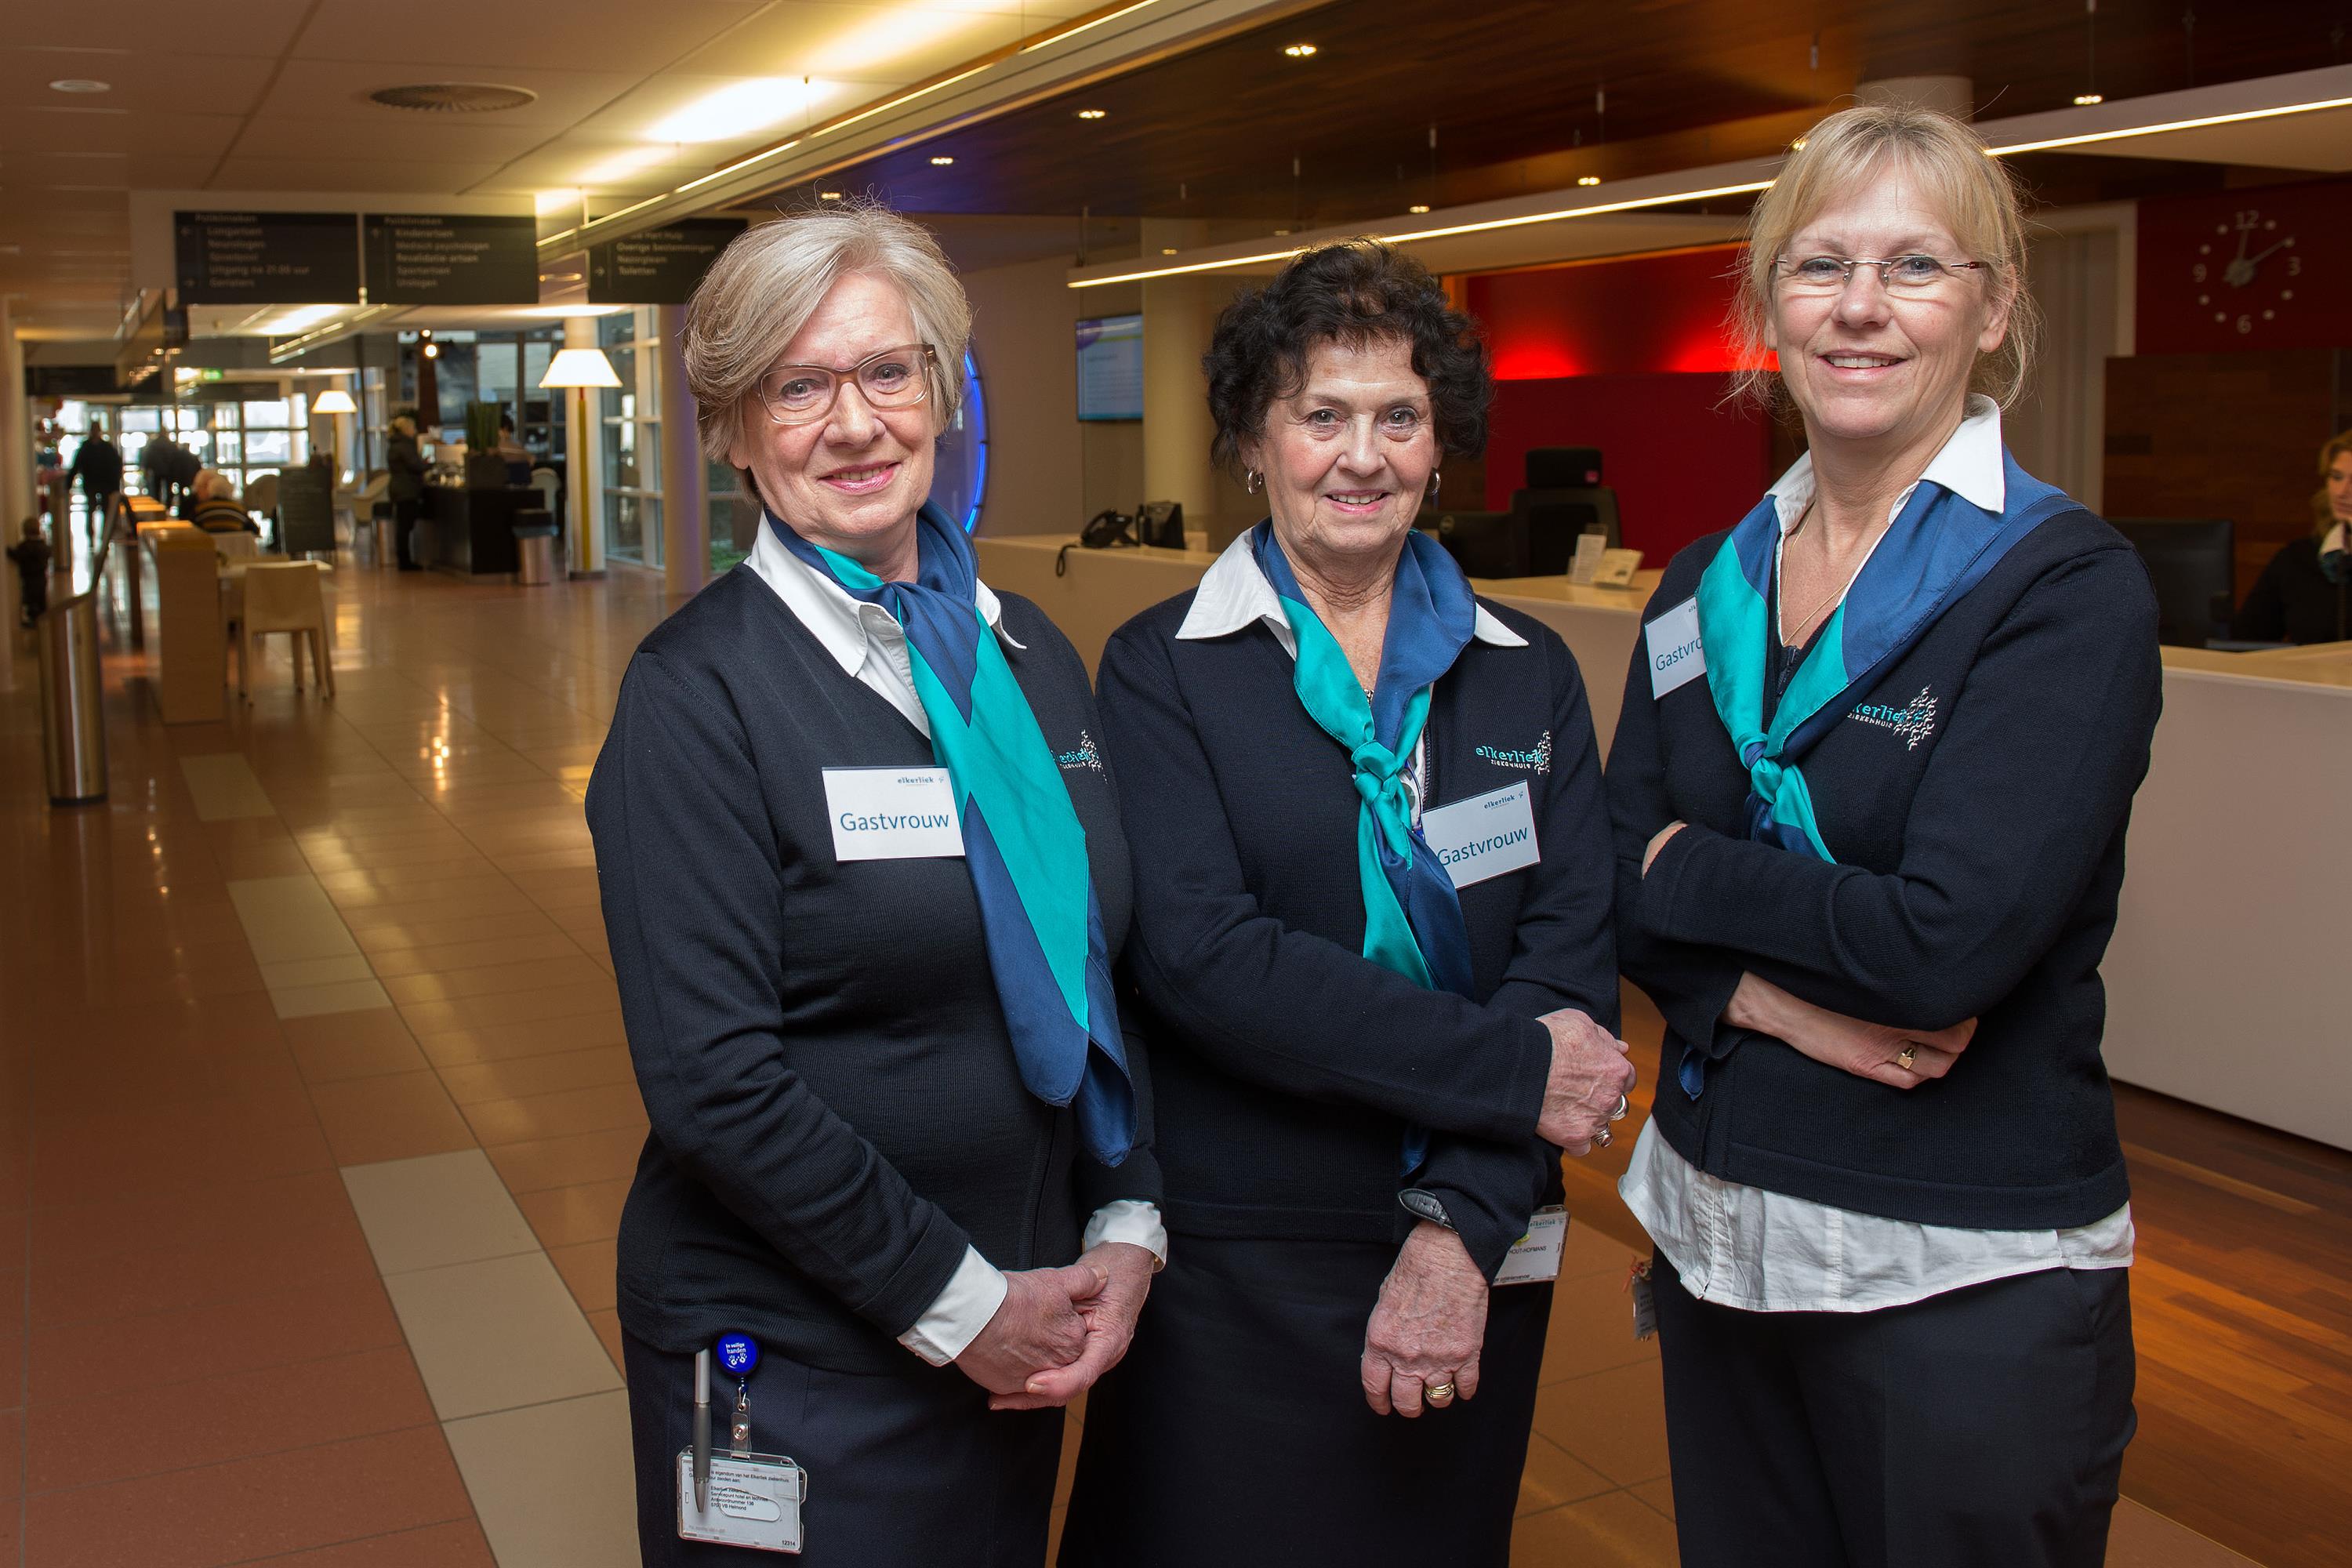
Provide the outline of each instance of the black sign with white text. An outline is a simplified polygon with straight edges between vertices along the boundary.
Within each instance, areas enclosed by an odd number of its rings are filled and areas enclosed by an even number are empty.
[[[368,214],[364,221],[366,274],[370,304],[480,306],[536,304],[539,300],[535,223],[531,216],[416,214]]]
[[[280,305],[357,303],[360,297],[360,265],[356,215],[349,213],[272,213],[180,210],[174,214],[175,281],[181,305]]]
[[[588,302],[602,304],[683,305],[721,251],[748,227],[746,219],[695,218],[640,232],[590,247],[586,289]]]

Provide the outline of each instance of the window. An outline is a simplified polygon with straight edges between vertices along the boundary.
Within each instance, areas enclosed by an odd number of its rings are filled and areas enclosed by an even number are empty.
[[[605,547],[609,556],[648,567],[662,565],[659,374],[660,356],[656,311],[647,306],[598,318],[598,339],[621,384],[598,392],[603,444],[601,479],[604,496]]]

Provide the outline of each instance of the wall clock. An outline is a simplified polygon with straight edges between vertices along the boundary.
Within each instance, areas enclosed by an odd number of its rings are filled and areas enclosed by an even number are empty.
[[[2198,309],[2216,325],[2248,338],[2292,311],[2305,263],[2294,234],[2283,230],[2279,219],[2252,206],[2235,210],[2226,220],[2212,223],[2210,236],[2200,241],[2189,269]]]

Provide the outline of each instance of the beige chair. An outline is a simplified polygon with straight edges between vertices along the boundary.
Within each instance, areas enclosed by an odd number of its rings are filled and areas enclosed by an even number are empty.
[[[221,533],[213,535],[212,542],[216,552],[225,563],[249,563],[260,555],[258,536],[248,533]]]
[[[335,691],[323,592],[324,573],[319,563],[307,562],[259,563],[244,568],[239,647],[239,693],[245,696],[261,637],[275,632],[309,636],[310,659],[323,694],[331,699]],[[303,686],[301,647],[298,642],[290,646],[296,689]]]

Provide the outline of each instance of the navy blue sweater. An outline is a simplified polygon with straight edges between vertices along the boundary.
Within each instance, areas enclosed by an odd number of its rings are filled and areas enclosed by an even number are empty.
[[[1176,641],[1192,594],[1145,611],[1109,639],[1098,671],[1099,703],[1136,870],[1136,922],[1127,956],[1151,1047],[1167,1222],[1173,1232],[1221,1237],[1395,1241],[1412,1221],[1399,1203],[1401,1144],[1409,1121],[1434,1130],[1429,1164],[1412,1184],[1436,1193],[1477,1263],[1491,1276],[1537,1206],[1559,1195],[1559,1151],[1534,1135],[1550,1062],[1549,1036],[1535,1016],[1572,1005],[1614,1029],[1618,1015],[1605,805],[1584,686],[1559,637],[1526,616],[1486,606],[1529,644],[1516,649],[1473,642],[1434,689],[1426,731],[1428,803],[1437,806],[1528,783],[1542,863],[1461,890],[1476,987],[1473,998],[1426,989],[1361,957],[1365,921],[1357,857],[1359,804],[1347,755],[1308,719],[1292,689],[1294,663],[1263,623],[1217,639]]]
[[[1128,1041],[1141,1116],[1135,1152],[1111,1171],[1078,1152],[1071,1113],[1041,1103],[1023,1086],[988,963],[971,879],[961,858],[835,860],[821,775],[827,766],[933,766],[932,745],[884,699],[850,677],[746,564],[712,584],[646,637],[631,663],[587,798],[607,929],[633,1058],[651,1129],[621,1221],[618,1310],[628,1330],[667,1352],[689,1352],[736,1328],[803,1362],[843,1371],[924,1372],[896,1339],[940,1292],[970,1244],[1003,1269],[1065,1264],[1076,1257],[1083,1215],[1116,1198],[1158,1199],[1148,1078],[1139,1040]],[[1022,645],[1005,654],[1052,747],[1085,830],[1107,937],[1117,945],[1129,920],[1129,865],[1083,664],[1034,605],[1005,595],[1003,624]]]
[[[2098,965],[2114,927],[2130,800],[2146,771],[2160,699],[2156,605],[2144,568],[2126,541],[2089,512],[2075,510],[2039,526],[1898,660],[1801,763],[1834,864],[1741,837],[1748,780],[1701,678],[1656,700],[1638,639],[1608,773],[1616,847],[1620,949],[1626,973],[1658,1003],[1669,1027],[1653,1117],[1672,1147],[1712,1175],[1853,1210],[1927,1224],[1996,1229],[2063,1227],[2095,1222],[2125,1202],[2128,1189],[2100,1050],[2105,1012]],[[1977,1017],[1978,1032],[1948,1077],[1904,1091],[1832,1068],[1719,1018],[1743,970],[1849,1016],[1927,1031]],[[1651,619],[1688,600],[1724,536],[1717,532],[1679,552],[1649,605]],[[1685,1051],[1710,1058],[1696,1100],[1676,1081]],[[1669,841],[1644,879],[1640,861],[1653,835],[1675,819],[1691,825]]]

